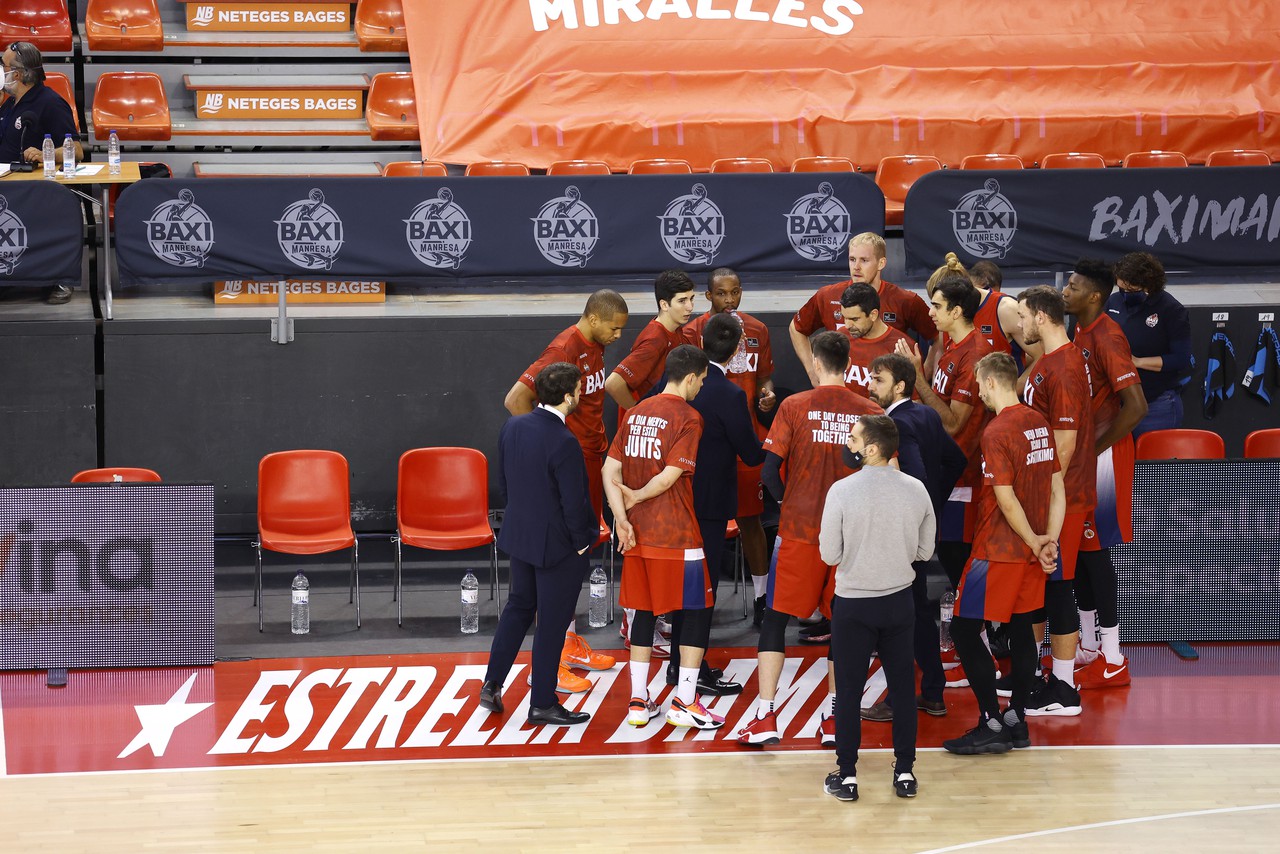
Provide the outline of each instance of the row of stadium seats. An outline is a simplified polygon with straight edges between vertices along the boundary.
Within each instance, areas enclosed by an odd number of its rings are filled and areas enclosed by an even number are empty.
[[[1144,460],[1185,459],[1225,459],[1225,446],[1222,437],[1217,433],[1206,430],[1178,428],[1150,431],[1140,436],[1136,445],[1136,459]],[[1269,428],[1250,432],[1244,439],[1244,459],[1280,458],[1280,428]]]
[[[143,52],[162,51],[165,46],[165,30],[156,0],[87,0],[84,33],[90,52]],[[20,40],[32,42],[45,53],[64,53],[73,50],[73,29],[65,0],[5,0],[0,6],[0,38],[5,44]],[[358,0],[353,22],[361,51],[402,52],[407,50],[403,12],[401,0]]]

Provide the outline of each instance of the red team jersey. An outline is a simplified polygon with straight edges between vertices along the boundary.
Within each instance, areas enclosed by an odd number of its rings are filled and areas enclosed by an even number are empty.
[[[1104,312],[1088,327],[1077,325],[1073,342],[1081,351],[1087,363],[1091,380],[1095,437],[1101,435],[1110,427],[1121,407],[1119,391],[1140,383],[1133,361],[1129,343],[1120,325]]]
[[[850,363],[845,375],[845,384],[848,389],[865,398],[869,398],[870,364],[876,358],[882,355],[894,353],[897,341],[902,340],[910,340],[905,334],[892,327],[887,327],[886,332],[877,338],[855,338],[848,334],[847,327],[844,331],[850,343]]]
[[[927,341],[932,342],[937,338],[937,329],[929,315],[929,307],[919,295],[882,280],[879,295],[881,306],[881,318],[886,324],[903,333],[914,331]],[[845,280],[819,289],[796,313],[793,320],[796,330],[807,336],[823,328],[833,331],[841,331],[845,328],[840,300],[845,289],[852,284],[852,280]]]
[[[1092,393],[1088,367],[1081,349],[1069,342],[1063,346],[1043,356],[1035,364],[1024,386],[1022,396],[1025,403],[1045,417],[1053,430],[1077,430],[1077,441],[1064,476],[1067,499],[1066,513],[1082,513],[1093,509],[1096,503],[1096,456],[1093,443]]]
[[[985,338],[994,351],[1012,353],[1012,346],[1010,341],[1003,331],[999,321],[998,310],[1000,302],[1004,299],[1014,299],[997,291],[989,291],[987,296],[982,301],[976,313],[973,321],[975,329]]]
[[[1019,404],[1006,408],[991,420],[982,434],[980,443],[984,486],[981,491],[972,554],[974,558],[1003,563],[1036,563],[1037,557],[1010,525],[999,507],[993,486],[1012,486],[1032,529],[1043,534],[1047,528],[1053,474],[1060,470],[1051,430],[1043,415],[1024,405]]]
[[[692,477],[703,424],[701,415],[681,397],[664,393],[643,400],[628,410],[609,449],[608,456],[622,463],[622,482],[634,489],[640,489],[668,466],[680,467],[684,473],[669,490],[632,508],[627,515],[635,530],[637,545],[676,549],[701,548],[702,543],[693,503]]]
[[[939,359],[931,387],[935,394],[948,405],[953,400],[971,405],[973,409],[964,425],[953,438],[969,460],[966,470],[957,486],[978,487],[982,481],[979,457],[979,439],[991,415],[979,398],[977,381],[974,370],[978,361],[993,349],[976,329],[958,344],[948,338],[943,352]]]
[[[745,345],[745,365],[732,360],[726,373],[728,379],[745,392],[754,420],[756,416],[755,405],[758,396],[761,379],[772,376],[774,368],[768,329],[763,322],[744,312],[736,312],[742,322]],[[684,342],[701,348],[703,331],[713,313],[709,312],[695,318],[683,327]]]
[[[602,456],[608,448],[608,441],[603,422],[604,378],[604,347],[586,339],[574,324],[555,337],[541,355],[520,377],[520,382],[536,392],[534,380],[542,369],[555,362],[566,362],[576,365],[582,372],[582,390],[579,405],[566,419],[567,425],[577,438],[585,453]]]
[[[883,414],[883,410],[875,403],[856,395],[843,386],[822,386],[787,397],[779,406],[764,447],[786,461],[787,480],[785,497],[782,503],[778,536],[785,541],[817,544],[824,502],[830,485],[853,472],[843,463],[842,452],[851,426],[864,415]]]
[[[656,317],[641,330],[628,355],[613,371],[622,377],[634,397],[640,399],[651,390],[664,373],[666,356],[676,346],[683,342],[680,328],[670,333]]]

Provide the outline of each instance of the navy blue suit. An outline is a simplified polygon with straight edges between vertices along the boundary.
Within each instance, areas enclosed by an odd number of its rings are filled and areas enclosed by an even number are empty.
[[[577,552],[594,544],[599,534],[599,521],[591,505],[586,468],[579,442],[555,412],[537,408],[531,413],[510,418],[501,428],[498,455],[498,491],[507,506],[496,544],[511,557],[510,595],[495,632],[485,681],[503,684],[536,614],[538,620],[533,642],[531,708],[545,708],[556,704],[555,688],[565,629],[572,619],[589,560]]]
[[[945,429],[938,413],[930,407],[907,399],[893,407],[889,414],[899,431],[899,465],[902,472],[918,479],[925,485],[938,519],[952,489],[966,467],[967,458]],[[940,656],[939,639],[936,623],[938,613],[928,599],[926,582],[928,562],[913,563],[916,573],[912,593],[916,612],[914,644],[916,661],[921,670],[921,695],[930,701],[941,701],[946,682]]]

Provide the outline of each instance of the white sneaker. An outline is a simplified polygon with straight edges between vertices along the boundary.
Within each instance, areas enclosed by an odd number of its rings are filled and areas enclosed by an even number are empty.
[[[670,707],[666,713],[666,722],[674,726],[681,727],[688,727],[705,730],[717,729],[725,724],[725,718],[712,714],[697,700],[688,705],[683,704],[678,698],[673,698]]]
[[[637,727],[644,726],[660,714],[661,710],[659,706],[651,700],[640,698],[632,698],[629,704],[627,720],[628,724]]]

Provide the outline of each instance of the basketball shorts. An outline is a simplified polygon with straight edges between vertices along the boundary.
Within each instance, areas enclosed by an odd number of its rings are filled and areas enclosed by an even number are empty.
[[[1127,435],[1097,458],[1097,505],[1091,520],[1092,538],[1088,527],[1080,550],[1087,551],[1099,551],[1121,543],[1131,542],[1133,538],[1132,515],[1132,504],[1135,457],[1134,442],[1131,435]]]
[[[954,615],[972,619],[1008,622],[1012,615],[1031,612],[1043,608],[1046,575],[1038,562],[1017,563],[993,562],[972,556],[964,568],[956,595]]]
[[[1079,554],[1088,531],[1086,527],[1091,510],[1084,512],[1069,512],[1065,514],[1059,541],[1058,567],[1048,579],[1056,581],[1072,581],[1075,577]]]
[[[677,549],[638,545],[625,554],[621,580],[619,601],[622,607],[659,614],[683,610],[694,610],[712,607],[713,603],[709,572],[702,549]]]
[[[831,604],[835,591],[835,568],[822,562],[818,545],[796,541],[784,541],[781,537],[777,537],[769,568],[766,597],[768,607],[778,612],[802,618],[809,617],[817,609],[829,619],[831,615]]]
[[[744,518],[758,516],[763,513],[763,489],[761,477],[762,466],[745,466],[739,461],[737,469],[737,494],[738,498],[736,518]]]

